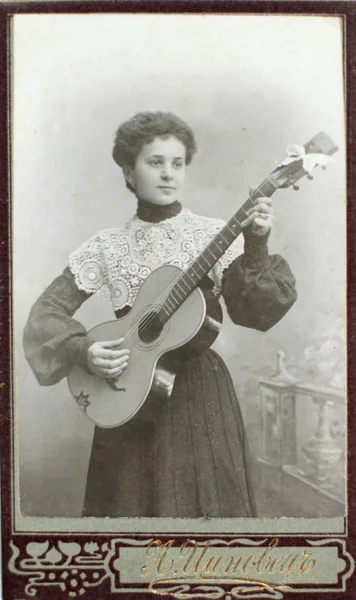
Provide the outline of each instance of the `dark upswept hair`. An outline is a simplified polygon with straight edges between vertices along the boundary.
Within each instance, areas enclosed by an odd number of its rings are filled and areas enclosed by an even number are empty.
[[[137,156],[144,144],[152,142],[155,137],[160,137],[173,136],[183,143],[186,149],[186,164],[190,163],[197,149],[196,143],[193,132],[189,126],[181,119],[172,113],[158,112],[142,112],[122,124],[118,129],[116,133],[112,155],[115,161],[120,167],[129,166],[133,167]]]

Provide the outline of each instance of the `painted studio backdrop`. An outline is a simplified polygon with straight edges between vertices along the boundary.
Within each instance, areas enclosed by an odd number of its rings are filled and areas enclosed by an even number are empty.
[[[13,26],[13,227],[15,394],[21,512],[30,516],[80,516],[93,427],[73,402],[65,380],[52,387],[40,387],[25,360],[22,347],[22,333],[31,306],[43,290],[66,267],[68,254],[101,229],[122,225],[135,209],[135,198],[125,187],[121,171],[111,158],[114,133],[119,124],[142,110],[172,111],[188,122],[195,132],[199,150],[188,170],[182,203],[198,214],[228,219],[246,199],[250,186],[257,186],[285,156],[288,143],[304,144],[320,130],[329,134],[340,148],[327,170],[317,169],[313,182],[303,178],[299,190],[278,190],[273,198],[276,216],[269,251],[284,255],[296,276],[299,299],[283,320],[266,333],[233,326],[225,314],[224,327],[215,345],[230,369],[242,406],[253,459],[259,516],[333,516],[343,514],[345,343],[345,174],[343,93],[342,24],[338,18],[281,16],[165,15],[101,15],[16,15]],[[88,328],[114,317],[110,304],[98,294],[85,303],[76,316]],[[318,457],[312,452],[315,439],[321,444]]]

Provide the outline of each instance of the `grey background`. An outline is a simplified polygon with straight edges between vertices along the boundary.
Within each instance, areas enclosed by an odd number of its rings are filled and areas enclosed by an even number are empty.
[[[270,240],[270,249],[285,256],[297,278],[299,299],[288,315],[267,334],[232,326],[227,317],[215,349],[227,360],[242,406],[252,450],[259,451],[258,377],[273,371],[277,349],[286,351],[288,367],[314,383],[344,385],[345,245],[345,176],[341,20],[330,17],[121,15],[23,15],[14,17],[13,180],[14,329],[17,442],[22,514],[45,516],[80,516],[93,427],[74,405],[65,381],[48,389],[39,387],[22,353],[22,332],[31,305],[47,285],[66,267],[68,253],[100,229],[123,224],[135,209],[135,199],[124,186],[121,172],[111,158],[112,139],[117,126],[135,113],[146,110],[173,110],[194,128],[200,150],[189,167],[182,203],[197,213],[228,219],[245,200],[250,185],[257,185],[285,155],[287,143],[303,144],[319,131],[324,129],[341,148],[326,173],[318,169],[313,182],[303,181],[299,193],[286,189],[275,194],[276,221]],[[88,328],[113,317],[112,309],[99,294],[88,301],[76,315]]]

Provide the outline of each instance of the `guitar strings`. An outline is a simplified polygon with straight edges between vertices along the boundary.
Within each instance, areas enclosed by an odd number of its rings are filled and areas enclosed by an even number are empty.
[[[135,329],[138,331],[140,326],[141,333],[148,330],[148,329],[153,323],[157,316],[157,311],[151,311],[145,315],[138,325],[133,325],[124,337],[123,341],[127,339],[127,337],[133,333]],[[253,192],[238,210],[232,218],[236,217],[247,203],[252,200],[254,206],[255,204],[254,200],[263,197],[269,197],[264,193],[262,188],[268,183],[273,186],[274,191],[277,188],[271,183],[269,175]],[[190,265],[187,270],[178,274],[175,280],[172,281],[160,295],[155,302],[154,305],[159,306],[160,310],[170,292],[183,278],[191,267]],[[220,235],[222,230],[226,227],[234,236],[235,240],[241,232],[236,236],[236,233],[232,231],[228,225],[229,221],[214,237],[208,245],[204,249],[200,256],[203,256],[209,246],[211,246]],[[255,197],[262,191],[262,196]],[[234,240],[232,240],[228,247],[232,244]],[[217,262],[219,260],[220,256],[216,261]]]

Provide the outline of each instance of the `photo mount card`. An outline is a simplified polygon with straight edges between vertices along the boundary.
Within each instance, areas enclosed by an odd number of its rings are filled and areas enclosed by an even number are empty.
[[[1,333],[2,586],[4,600],[94,598],[276,598],[356,598],[354,575],[356,544],[353,517],[354,422],[353,393],[354,286],[355,90],[354,3],[324,2],[279,3],[170,3],[45,2],[3,3],[0,8],[1,94]],[[193,347],[194,335],[205,325],[204,346]]]

